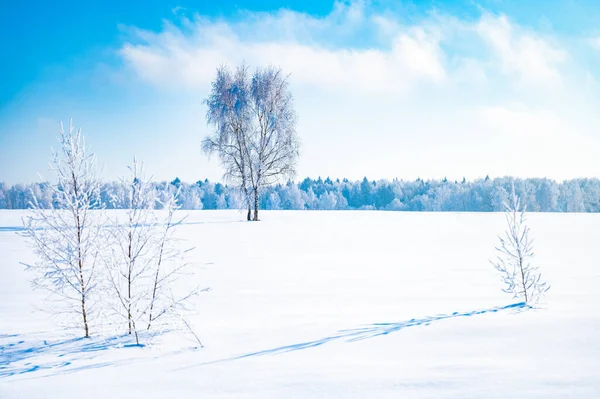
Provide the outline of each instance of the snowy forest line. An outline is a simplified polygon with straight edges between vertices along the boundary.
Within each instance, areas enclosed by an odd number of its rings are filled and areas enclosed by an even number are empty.
[[[264,187],[260,197],[260,209],[275,210],[350,210],[451,211],[487,212],[504,210],[503,204],[508,198],[514,180],[516,193],[531,212],[600,212],[600,179],[573,179],[561,183],[545,178],[516,179],[508,177],[491,179],[487,178],[474,181],[423,180],[407,181],[394,179],[373,181],[365,179],[358,181],[307,178],[299,183],[291,182]],[[176,179],[170,182],[152,183],[157,200],[179,191],[178,200],[180,208],[189,210],[210,209],[244,209],[244,200],[239,188],[206,180],[189,184]],[[50,183],[17,184],[10,186],[0,181],[0,209],[27,209],[32,200],[36,199],[41,207],[49,208],[53,200]],[[107,209],[127,209],[127,186],[121,182],[103,183],[101,194],[102,200]]]

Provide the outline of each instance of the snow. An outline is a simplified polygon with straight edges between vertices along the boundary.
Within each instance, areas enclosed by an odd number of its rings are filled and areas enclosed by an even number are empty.
[[[33,260],[32,250],[19,232],[24,211],[0,211],[0,398],[185,398],[587,398],[600,397],[600,269],[599,265],[600,214],[528,214],[538,266],[552,287],[538,309],[528,310],[502,291],[501,278],[488,260],[495,256],[496,237],[504,230],[504,215],[488,213],[418,213],[359,211],[264,211],[259,223],[243,222],[245,214],[233,211],[193,211],[178,232],[196,250],[189,255],[196,272],[185,278],[211,290],[200,295],[190,321],[205,347],[201,348],[186,332],[171,331],[147,340],[144,347],[131,346],[130,337],[106,333],[82,340],[80,331],[62,327],[49,314],[35,310],[46,301],[44,293],[30,290],[29,275],[20,263]]]

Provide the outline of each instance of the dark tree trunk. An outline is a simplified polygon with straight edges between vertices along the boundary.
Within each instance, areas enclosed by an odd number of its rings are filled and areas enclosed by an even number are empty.
[[[89,336],[89,328],[88,324],[87,315],[86,304],[85,299],[87,291],[87,287],[85,286],[83,272],[83,264],[81,251],[81,247],[79,244],[78,255],[79,278],[81,293],[81,306],[84,328],[85,333],[85,337],[88,338]],[[78,226],[78,242],[81,242],[81,230]],[[78,221],[79,226],[79,218]]]
[[[254,216],[253,220],[256,221],[260,220],[258,218],[259,200],[259,196],[258,191],[256,188],[254,191]]]
[[[131,336],[132,333],[132,322],[131,303],[132,293],[131,295],[132,281],[132,243],[133,239],[132,238],[132,234],[131,229],[128,236],[129,241],[128,250],[129,269],[127,277],[128,287],[128,304],[127,308],[128,326],[128,331]]]
[[[88,325],[86,308],[85,303],[85,297],[86,296],[82,295],[81,302],[82,313],[84,326],[85,336],[85,338],[89,338],[89,329]]]
[[[245,198],[247,205],[247,221],[251,221],[252,219],[252,210],[251,195],[245,184],[242,187],[242,188]]]
[[[89,329],[87,317],[86,305],[85,300],[87,290],[83,273],[83,255],[81,250],[82,234],[83,227],[82,226],[78,209],[75,216],[76,220],[77,234],[77,250],[79,274],[79,279],[81,294],[81,305],[84,328],[85,334],[85,338],[89,338]],[[78,191],[77,180],[72,173],[73,182],[74,186],[75,196],[78,197]]]

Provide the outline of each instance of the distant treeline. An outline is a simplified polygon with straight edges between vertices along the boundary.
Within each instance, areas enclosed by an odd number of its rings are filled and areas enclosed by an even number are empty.
[[[305,178],[301,183],[290,183],[270,186],[261,193],[261,209],[305,210],[357,210],[440,211],[461,211],[480,212],[501,211],[514,182],[516,192],[529,211],[552,212],[600,212],[600,179],[576,179],[558,183],[549,179],[515,179],[508,177],[491,179],[487,178],[473,181],[423,180],[408,181],[395,179],[373,181],[366,178],[359,181]],[[171,182],[154,183],[157,204],[160,208],[160,198],[171,192],[179,191],[179,204],[184,209],[243,209],[243,201],[238,188],[205,180],[190,184],[182,182],[177,178]],[[53,201],[52,194],[48,183],[38,183],[26,185],[18,184],[10,186],[0,182],[0,209],[26,209],[35,197],[42,207],[50,207]],[[127,186],[120,182],[105,183],[100,194],[107,209],[127,209]]]

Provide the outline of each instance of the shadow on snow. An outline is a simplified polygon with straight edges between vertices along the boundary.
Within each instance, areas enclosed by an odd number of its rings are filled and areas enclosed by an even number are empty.
[[[94,359],[99,352],[117,348],[136,347],[144,345],[136,345],[131,336],[125,335],[106,338],[74,338],[58,341],[48,341],[44,340],[32,342],[21,338],[19,334],[0,334],[0,378],[47,369],[59,369],[70,365],[75,361]],[[12,342],[2,342],[12,338]],[[95,368],[93,364],[85,368]]]
[[[225,224],[242,223],[247,222],[244,220],[211,220],[207,221],[203,221],[183,222],[178,225],[192,225],[215,224]],[[0,226],[0,233],[7,232],[11,232],[22,233],[28,230],[23,226]],[[141,225],[137,226],[153,227],[164,226],[164,224],[158,223],[149,223]],[[108,224],[103,227],[108,228],[123,226],[123,225]],[[45,227],[38,227],[33,230],[40,231],[45,230]]]
[[[104,351],[119,348],[138,347],[130,334],[105,338],[74,338],[58,341],[39,340],[34,342],[27,341],[18,334],[0,334],[0,378],[30,373],[42,370],[50,370],[56,373],[68,373],[143,360],[141,357],[121,358],[105,362],[94,362],[94,358]],[[333,341],[340,340],[352,342],[389,334],[408,327],[428,325],[434,322],[452,318],[465,317],[511,310],[520,311],[530,308],[525,303],[521,302],[504,306],[466,312],[456,312],[397,322],[375,323],[352,329],[340,330],[337,334],[319,339],[244,354],[237,356],[184,367],[182,369],[265,355],[274,355],[317,347]],[[74,362],[84,362],[75,368]],[[171,355],[181,353],[181,350],[169,354]]]
[[[406,321],[383,323],[375,323],[354,329],[340,330],[337,334],[316,340],[299,343],[248,353],[233,357],[212,361],[190,366],[188,367],[193,367],[265,355],[273,355],[312,348],[337,340],[343,340],[347,342],[354,342],[392,333],[408,327],[428,325],[433,322],[460,317],[467,317],[489,313],[495,313],[501,311],[511,310],[521,311],[530,308],[526,303],[520,302],[504,306],[466,312],[454,312],[450,314],[444,314],[427,317],[419,319],[411,319]]]

